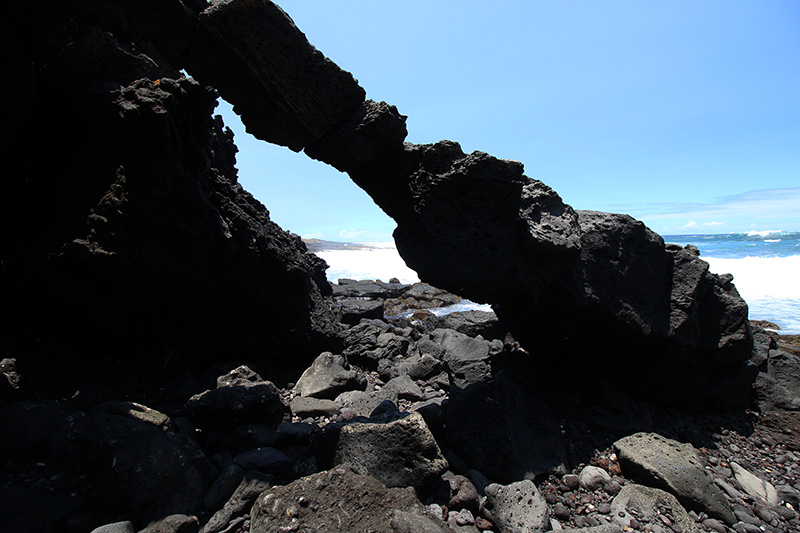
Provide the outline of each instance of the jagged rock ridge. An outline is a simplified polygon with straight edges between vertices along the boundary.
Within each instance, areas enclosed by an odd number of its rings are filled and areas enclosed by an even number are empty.
[[[211,2],[173,0],[135,4],[121,1],[43,3],[55,13],[81,13],[39,46],[23,79],[29,84],[15,94],[20,103],[51,88],[68,89],[73,96],[60,106],[90,106],[93,123],[84,134],[105,129],[102,96],[140,76],[175,76],[183,68],[231,102],[250,132],[263,140],[285,145],[346,171],[399,225],[394,235],[401,255],[426,281],[476,301],[493,303],[514,333],[534,355],[579,366],[602,357],[616,376],[620,372],[644,393],[668,400],[732,402],[743,394],[753,376],[743,365],[753,349],[746,307],[728,278],[712,275],[693,252],[665,246],[661,238],[628,216],[572,210],[549,186],[524,176],[522,164],[478,152],[464,154],[456,142],[444,141],[430,145],[405,144],[405,119],[393,105],[364,100],[364,91],[356,81],[317,51],[281,9],[269,1],[222,0]],[[268,239],[254,250],[235,230],[244,215],[206,213],[202,223],[225,252],[179,254],[181,265],[191,264],[232,277],[234,291],[204,278],[183,277],[184,283],[159,287],[148,280],[131,288],[146,302],[124,308],[142,313],[178,302],[193,302],[169,316],[198,311],[194,301],[216,302],[221,315],[238,314],[224,339],[258,336],[255,324],[286,318],[274,331],[306,332],[300,335],[331,338],[335,333],[319,297],[327,290],[319,265],[286,237]],[[146,155],[93,162],[94,170],[117,188],[134,181],[132,172],[167,185],[178,176],[224,176],[235,192],[224,194],[232,207],[257,205],[237,188],[229,152],[224,165],[219,161],[224,150],[207,141],[204,147],[177,143],[173,151],[160,150],[162,157],[192,155],[202,168],[172,168],[177,164]],[[138,137],[154,140],[141,145],[145,154],[155,154],[172,139],[202,139],[216,127],[207,118],[211,95],[203,112],[184,112],[186,128],[143,118],[142,110],[152,109],[153,118],[165,118],[162,91],[176,85],[170,99],[187,91],[190,81],[164,82],[164,88],[145,81],[115,97],[121,118],[128,117]],[[112,265],[123,256],[95,237],[62,225],[59,236],[41,235],[52,247],[38,251],[40,257],[76,256],[75,247]],[[236,272],[244,248],[259,257],[275,257],[300,297],[265,295],[281,283],[270,283],[259,302],[254,273]],[[84,183],[84,196],[67,204],[83,206],[70,213],[73,225],[86,223],[97,233],[101,213],[84,214],[108,185]],[[29,251],[19,242],[4,259],[17,277],[32,271],[17,260]],[[62,152],[76,175],[90,158],[72,146]],[[651,387],[647,375],[681,376],[680,388]],[[13,181],[5,198],[28,198],[34,194],[25,179]],[[60,117],[63,135],[80,121],[74,116],[43,113],[42,121]],[[269,320],[254,320],[250,308],[287,308],[287,312],[268,312]],[[131,263],[113,276],[130,281],[142,267]],[[179,228],[181,221],[152,218],[151,224]],[[209,287],[212,294],[192,299],[189,288]],[[219,202],[222,197],[200,187],[200,197]],[[79,293],[98,293],[98,284],[85,283]],[[268,227],[265,210],[249,217]],[[152,277],[164,280],[182,279],[175,271]],[[44,166],[35,173],[52,176],[58,170]],[[144,236],[143,228],[129,227],[126,234]],[[10,204],[6,221],[10,223],[18,216]],[[56,145],[64,139],[54,136],[45,141]],[[152,193],[161,202],[161,184]],[[102,143],[90,151],[107,153]],[[218,144],[225,136],[219,131],[213,137]],[[283,253],[294,248],[294,260]],[[149,302],[154,293],[166,296]],[[178,211],[188,211],[184,199]],[[556,351],[570,356],[553,358]],[[129,136],[118,145],[134,142]],[[36,168],[35,155],[27,159]]]

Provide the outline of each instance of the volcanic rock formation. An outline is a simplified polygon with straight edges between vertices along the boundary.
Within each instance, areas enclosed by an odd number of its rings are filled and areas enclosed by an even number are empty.
[[[753,380],[744,365],[753,348],[746,307],[728,278],[712,275],[693,250],[664,245],[662,238],[628,216],[572,210],[548,185],[524,176],[522,164],[477,152],[465,155],[454,141],[419,146],[405,143],[405,119],[393,105],[364,100],[364,91],[354,79],[318,52],[280,8],[266,0],[179,1],[145,2],[72,0],[14,5],[15,18],[24,21],[7,44],[15,52],[17,86],[10,87],[11,128],[21,132],[12,148],[26,170],[3,181],[3,307],[17,317],[12,328],[35,338],[36,319],[59,325],[60,341],[75,348],[109,335],[130,344],[144,342],[192,352],[284,350],[298,342],[319,346],[336,344],[337,328],[321,297],[329,292],[320,261],[306,253],[302,244],[269,221],[267,211],[236,184],[233,144],[219,121],[210,119],[215,93],[178,73],[182,68],[226,97],[254,136],[304,152],[347,172],[399,224],[394,235],[400,254],[423,280],[476,301],[493,303],[518,339],[542,361],[562,360],[574,366],[602,359],[609,375],[623,373],[641,392],[667,400],[732,402]],[[680,387],[652,387],[647,375],[682,376]],[[44,17],[32,15],[46,6]]]

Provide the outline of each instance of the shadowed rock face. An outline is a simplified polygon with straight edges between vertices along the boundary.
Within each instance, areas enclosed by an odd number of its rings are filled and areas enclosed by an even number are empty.
[[[35,261],[21,262],[30,247],[18,239],[6,255],[3,288],[12,287],[8,273],[21,279],[49,280],[39,292],[61,290],[76,274],[80,290],[68,301],[96,299],[126,315],[122,323],[157,310],[146,322],[162,326],[182,314],[178,338],[192,338],[213,323],[214,338],[224,345],[232,338],[249,347],[264,346],[269,337],[330,339],[335,328],[320,298],[327,290],[320,262],[305,254],[301,243],[274,228],[263,208],[236,185],[232,146],[220,126],[209,118],[214,95],[190,81],[164,81],[163,86],[134,79],[174,76],[183,68],[230,101],[254,136],[298,150],[348,173],[398,225],[394,236],[401,255],[423,280],[478,301],[492,303],[528,350],[557,366],[580,367],[599,360],[605,364],[590,370],[610,379],[624,379],[644,394],[665,399],[733,401],[748,385],[743,366],[752,349],[746,306],[727,277],[713,275],[691,249],[669,246],[641,223],[623,215],[573,211],[549,186],[524,176],[522,164],[477,152],[466,154],[451,140],[422,146],[405,143],[405,117],[392,105],[367,101],[358,83],[314,48],[281,8],[266,0],[107,2],[77,0],[13,8],[32,21],[34,7],[48,7],[49,25],[28,28],[28,39],[10,39],[8,50],[23,49],[32,62],[18,61],[20,87],[10,88],[15,103],[36,109],[32,138],[58,148],[60,164],[39,161],[23,146],[32,176],[47,176],[45,199],[39,198],[30,177],[8,180],[2,192],[10,201],[3,228],[13,242],[11,227],[27,212],[19,206],[36,202],[47,215],[37,218]],[[672,388],[653,383],[666,375],[676,379]],[[24,129],[24,118],[15,110],[12,118]],[[257,324],[280,324],[264,333]],[[164,311],[177,302],[186,303],[181,309]],[[172,326],[164,337],[173,342]],[[112,281],[125,280],[120,291]]]
[[[322,297],[331,292],[324,275],[325,262],[306,252],[301,240],[273,224],[266,209],[237,183],[232,135],[213,114],[216,92],[178,74],[151,43],[125,40],[126,33],[114,34],[99,25],[123,8],[130,26],[173,15],[176,2],[149,2],[149,11],[134,3],[62,3],[38,17],[31,8],[16,6],[18,41],[5,34],[28,64],[14,73],[21,86],[11,86],[9,130],[17,132],[10,150],[22,164],[22,171],[6,175],[0,184],[2,203],[2,311],[9,321],[4,325],[3,344],[29,346],[35,338],[44,351],[58,346],[87,360],[94,354],[136,354],[164,358],[164,352],[191,358],[233,354],[283,357],[337,347],[339,326]],[[178,56],[188,43],[156,42],[167,56]],[[79,9],[94,10],[84,18]],[[179,17],[189,16],[181,6]]]

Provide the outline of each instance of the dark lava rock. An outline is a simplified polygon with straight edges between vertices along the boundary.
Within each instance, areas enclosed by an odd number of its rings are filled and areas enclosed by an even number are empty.
[[[235,525],[241,526],[249,515],[254,502],[258,496],[262,494],[272,486],[273,476],[253,470],[247,472],[239,485],[230,498],[221,509],[217,511],[201,529],[201,533],[219,533],[236,529]]]
[[[377,369],[380,360],[391,360],[407,354],[410,343],[410,339],[399,335],[393,332],[391,326],[385,322],[378,320],[363,320],[361,323],[347,331],[345,338],[345,348],[342,353],[350,363],[357,364],[372,370]]]
[[[304,371],[294,388],[297,395],[331,399],[345,391],[363,387],[364,383],[354,370],[350,369],[342,355],[335,355],[329,352],[324,352],[317,357],[309,368]]]
[[[377,301],[369,301],[352,299],[339,300],[341,317],[341,321],[345,324],[354,325],[358,324],[362,319],[383,319],[384,315],[384,306],[383,302]]]
[[[284,404],[279,391],[270,381],[247,382],[206,391],[190,398],[185,407],[186,416],[200,428],[215,427],[231,428],[244,424],[262,423],[274,427],[278,425],[288,413],[288,407]]]
[[[471,337],[481,336],[487,340],[491,340],[496,339],[503,340],[508,331],[508,327],[498,319],[495,313],[486,311],[471,310],[451,313],[442,316],[432,317],[426,321],[426,327],[433,329],[441,328],[444,329],[451,329]]]
[[[545,473],[564,473],[566,462],[566,448],[556,417],[546,405],[502,372],[501,374],[487,381],[474,383],[464,388],[452,387],[446,413],[446,429],[447,441],[451,449],[472,468],[497,481],[508,482]]]
[[[758,373],[755,385],[758,404],[762,410],[786,410],[795,411],[800,410],[800,357],[785,351],[776,349],[770,351],[763,371]]]
[[[388,282],[365,280],[360,280],[340,279],[337,284],[332,287],[334,296],[342,296],[350,298],[381,299],[396,298],[403,294],[409,289],[408,285],[397,282]]]
[[[215,87],[226,100],[233,103],[235,112],[240,115],[249,133],[262,140],[286,146],[297,151],[318,140],[361,109],[366,94],[349,72],[343,71],[310,44],[288,15],[276,5],[269,1],[246,2],[223,1],[213,3],[201,13],[197,39],[184,62],[187,69],[202,82]]]
[[[673,494],[691,508],[704,511],[710,515],[724,520],[729,524],[733,524],[735,520],[724,494],[704,468],[696,450],[689,444],[682,443],[651,433],[638,433],[614,442],[623,471],[646,481]]]
[[[549,510],[545,500],[532,480],[524,480],[507,485],[491,484],[485,488],[486,497],[481,506],[482,511],[492,523],[496,524],[500,531],[520,532],[527,531],[544,531],[549,525]]]
[[[101,69],[84,46],[66,46],[82,34],[103,34],[92,23],[112,20],[119,3],[94,3],[91,23],[76,14],[66,18],[34,16],[24,11],[8,15],[36,46],[17,48],[22,55],[13,63],[30,70],[8,72],[11,77],[26,80],[8,106],[28,109],[24,116],[10,115],[8,127],[20,133],[10,150],[27,170],[4,179],[0,189],[4,250],[1,280],[3,315],[10,317],[5,344],[22,345],[37,339],[41,346],[62,346],[82,360],[103,360],[113,345],[116,357],[147,354],[161,366],[169,356],[171,364],[190,353],[194,361],[224,353],[277,354],[276,359],[305,351],[310,342],[318,351],[336,346],[339,328],[334,316],[322,299],[330,290],[324,274],[324,262],[308,253],[300,240],[271,222],[267,210],[237,183],[232,135],[212,113],[217,100],[215,92],[191,79],[153,76],[131,81],[125,62],[114,60],[114,49],[139,49],[122,34],[92,41],[96,53],[111,53]],[[171,8],[184,9],[175,1],[149,12],[148,21],[155,24],[140,35],[156,35],[153,29],[170,19]],[[140,58],[152,66],[160,54]],[[41,146],[48,146],[48,157],[41,157]],[[27,220],[25,231],[19,231],[19,220]],[[61,61],[65,48],[71,55]],[[33,324],[48,323],[45,330]]]
[[[252,511],[251,532],[264,533],[297,530],[322,531],[372,531],[379,533],[445,532],[449,530],[444,523],[427,514],[426,510],[415,496],[412,489],[388,488],[374,478],[356,474],[346,467],[340,466],[331,470],[308,476],[281,487],[275,487],[265,492],[257,499]]]
[[[74,457],[89,472],[94,488],[94,498],[99,502],[105,502],[109,510],[132,513],[143,522],[173,514],[193,514],[200,511],[205,493],[217,476],[217,471],[194,441],[182,435],[163,430],[131,417],[100,413],[91,415],[75,415],[69,419],[66,431],[66,442]]]

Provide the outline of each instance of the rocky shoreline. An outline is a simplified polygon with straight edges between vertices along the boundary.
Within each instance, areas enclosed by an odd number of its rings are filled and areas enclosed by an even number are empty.
[[[0,337],[0,522],[4,531],[213,533],[291,531],[653,531],[797,531],[800,375],[797,339],[775,335],[748,321],[748,309],[729,275],[712,273],[696,247],[667,244],[644,224],[626,215],[574,210],[543,182],[526,177],[522,163],[476,151],[466,155],[455,141],[407,144],[405,117],[391,104],[369,100],[357,80],[318,51],[282,9],[268,0],[39,0],[9,4],[0,37],[9,83],[4,84],[8,161],[20,169],[0,179],[0,310],[4,319]],[[331,287],[323,260],[270,219],[268,210],[238,184],[233,134],[213,112],[219,95],[228,100],[253,136],[321,160],[346,173],[398,224],[394,236],[399,254],[426,284],[348,280]],[[494,312],[433,313],[462,299],[491,303]]]
[[[344,280],[333,288],[330,303],[347,322],[343,353],[322,352],[302,374],[258,375],[258,365],[240,360],[217,364],[200,373],[141,370],[125,379],[92,380],[79,390],[80,375],[40,376],[16,372],[13,359],[3,360],[2,455],[4,463],[0,494],[6,505],[1,517],[9,531],[200,532],[337,530],[342,531],[550,531],[795,531],[800,525],[800,450],[795,412],[772,409],[776,393],[764,379],[756,391],[762,410],[687,411],[636,401],[626,393],[626,383],[593,383],[577,374],[528,384],[540,370],[535,358],[519,346],[494,313],[471,311],[438,316],[423,311],[406,318],[384,319],[385,309],[421,309],[453,303],[458,297],[426,285]],[[792,339],[757,329],[766,355],[798,355]]]

